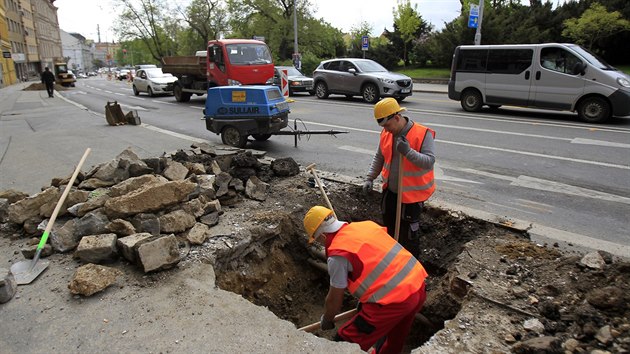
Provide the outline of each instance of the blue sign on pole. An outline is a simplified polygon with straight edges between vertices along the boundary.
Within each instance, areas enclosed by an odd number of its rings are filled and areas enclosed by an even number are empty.
[[[479,5],[475,4],[471,4],[470,7],[470,11],[468,25],[469,28],[476,28],[478,27],[479,15]]]
[[[369,37],[367,36],[362,36],[362,49],[363,51],[367,51],[369,47]]]

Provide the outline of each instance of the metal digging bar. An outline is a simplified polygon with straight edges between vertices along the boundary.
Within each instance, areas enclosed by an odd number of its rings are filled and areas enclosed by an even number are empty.
[[[294,126],[293,130],[289,131],[280,131],[272,133],[272,135],[294,135],[294,147],[297,147],[297,143],[300,136],[305,135],[310,138],[310,135],[320,135],[325,134],[332,135],[350,133],[346,131],[329,130],[323,131],[315,131],[307,130],[304,123],[301,119],[294,119]],[[304,130],[298,130],[297,123],[298,120],[301,122],[304,127]]]

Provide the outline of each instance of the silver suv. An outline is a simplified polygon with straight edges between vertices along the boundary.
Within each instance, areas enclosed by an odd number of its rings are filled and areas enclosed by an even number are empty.
[[[401,102],[405,97],[412,95],[413,87],[412,79],[405,75],[390,72],[378,63],[369,59],[344,58],[327,60],[320,63],[313,73],[315,95],[321,99],[327,98],[329,94],[341,94],[349,98],[360,94],[367,103],[375,103],[382,97],[393,97]]]

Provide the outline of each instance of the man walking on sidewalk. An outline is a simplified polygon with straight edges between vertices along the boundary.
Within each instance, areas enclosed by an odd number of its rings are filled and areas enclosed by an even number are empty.
[[[41,75],[41,82],[45,84],[49,97],[53,97],[55,79],[54,75],[47,66],[44,71]]]

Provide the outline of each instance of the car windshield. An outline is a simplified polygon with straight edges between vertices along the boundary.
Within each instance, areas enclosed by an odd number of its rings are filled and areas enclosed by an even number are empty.
[[[595,54],[582,47],[578,45],[572,45],[569,47],[580,55],[587,61],[591,64],[603,70],[607,70],[618,71],[617,69],[607,63],[602,59]]]
[[[383,66],[376,62],[371,60],[358,60],[360,61],[355,61],[354,63],[361,71],[362,72],[387,72],[387,69],[383,67]]]
[[[245,44],[232,44],[225,46],[228,54],[229,60],[232,64],[250,65],[255,64],[267,64],[272,63],[271,55],[266,45],[251,43]]]
[[[147,75],[148,78],[158,78],[172,76],[169,74],[165,74],[163,73],[161,68],[152,68],[150,69],[146,69],[145,71]]]
[[[280,73],[280,70],[287,70],[287,75],[290,76],[303,76],[301,72],[294,67],[279,67],[278,69]]]

